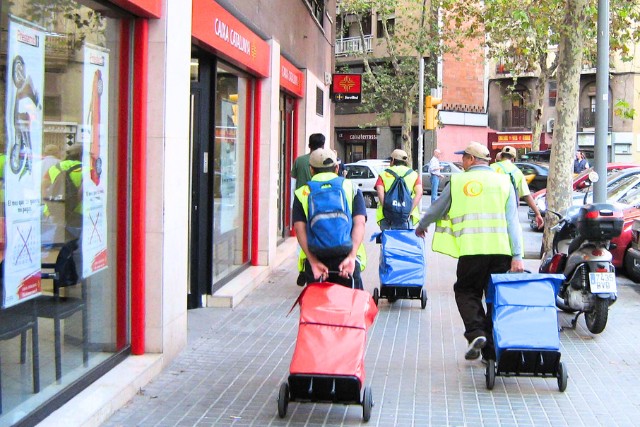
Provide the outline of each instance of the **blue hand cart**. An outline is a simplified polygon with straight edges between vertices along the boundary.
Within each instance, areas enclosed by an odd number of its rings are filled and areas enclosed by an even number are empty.
[[[539,274],[524,273],[520,274],[493,274],[488,287],[487,304],[492,304],[493,334],[497,360],[488,360],[485,374],[487,390],[493,389],[496,375],[509,376],[550,377],[556,378],[560,392],[566,391],[568,377],[566,367],[561,360],[558,318],[555,303],[555,297],[564,277],[557,274]]]
[[[381,245],[380,261],[379,265],[380,289],[374,288],[373,297],[376,306],[380,298],[386,298],[391,304],[399,299],[420,299],[422,310],[427,306],[427,293],[424,287],[426,266],[425,261],[425,248],[424,239],[417,237],[413,229],[403,230],[384,230],[379,234],[373,236]]]

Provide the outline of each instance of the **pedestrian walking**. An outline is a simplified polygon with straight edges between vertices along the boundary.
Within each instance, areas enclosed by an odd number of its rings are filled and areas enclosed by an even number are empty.
[[[431,187],[431,203],[435,202],[438,197],[439,186],[440,178],[444,177],[441,172],[442,168],[439,160],[442,154],[442,153],[439,149],[435,149],[432,157],[429,163],[429,168]]]
[[[390,166],[379,175],[375,185],[379,201],[376,213],[376,219],[382,231],[392,228],[400,228],[405,229],[414,228],[420,219],[418,207],[422,197],[422,183],[420,175],[408,166],[409,156],[404,150],[396,149],[391,154]],[[396,180],[401,180],[395,186]]]
[[[309,161],[312,178],[303,186],[296,190],[292,216],[298,242],[306,258],[304,262],[304,272],[306,283],[327,280],[330,271],[339,273],[336,283],[351,287],[353,277],[353,286],[358,289],[363,289],[360,273],[364,266],[366,259],[363,242],[366,217],[366,208],[363,196],[350,180],[338,176],[338,165],[335,153],[331,149],[319,148],[311,153]]]
[[[515,148],[510,146],[505,146],[499,154],[501,160],[491,164],[491,168],[497,172],[509,175],[518,197],[524,200],[534,213],[536,222],[538,229],[541,229],[543,225],[543,219],[539,210],[531,194],[526,181],[522,172],[513,162],[516,158],[517,153]]]
[[[515,191],[507,175],[496,174],[489,166],[490,154],[486,147],[476,142],[471,142],[463,151],[455,152],[462,155],[464,173],[452,174],[449,186],[445,187],[440,198],[428,208],[414,232],[420,237],[424,237],[430,224],[436,222],[436,227],[431,249],[458,259],[454,289],[456,303],[465,327],[464,335],[468,343],[465,359],[470,360],[477,359],[482,354],[484,360],[495,359],[492,331],[491,304],[487,305],[486,312],[483,306],[483,296],[486,292],[491,273],[520,272],[524,270],[522,258],[522,231],[519,223]]]
[[[311,152],[324,147],[325,143],[325,136],[320,133],[315,133],[310,135],[308,145],[310,152],[296,158],[292,167],[291,174],[291,178],[296,182],[292,185],[296,190],[306,184],[311,178],[311,173],[309,161]],[[304,286],[306,282],[304,271],[304,263],[305,255],[299,250],[299,275],[296,282],[298,286]]]
[[[308,145],[310,152],[300,156],[295,159],[291,172],[291,178],[295,180],[295,188],[297,189],[305,185],[307,181],[311,179],[311,175],[309,161],[310,155],[315,149],[324,148],[325,142],[325,136],[320,133],[315,133],[310,135]]]
[[[577,151],[576,153],[576,157],[574,161],[574,173],[579,173],[589,168],[590,166],[587,160],[586,161],[586,156],[581,151]]]

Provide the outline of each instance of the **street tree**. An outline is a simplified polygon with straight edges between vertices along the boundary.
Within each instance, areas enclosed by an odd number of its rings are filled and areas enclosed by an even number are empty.
[[[358,111],[376,113],[376,122],[367,125],[389,123],[393,115],[400,115],[402,126],[402,148],[410,154],[412,141],[411,127],[412,119],[418,103],[419,89],[419,61],[423,58],[429,57],[425,64],[424,83],[425,93],[431,88],[437,87],[436,67],[437,59],[444,49],[438,32],[437,9],[439,5],[438,1],[427,2],[423,0],[338,0],[341,15],[354,15],[358,24],[361,50],[354,55],[364,64],[362,103]],[[382,28],[382,37],[374,41],[385,54],[373,56],[365,48],[365,30],[362,24],[363,18],[370,17],[373,12]]]
[[[532,123],[533,149],[539,149],[544,103],[544,89],[550,80],[557,80],[557,117],[554,128],[554,142],[552,148],[547,197],[548,208],[562,213],[571,203],[572,175],[578,116],[580,77],[584,62],[595,64],[596,53],[598,0],[488,0],[482,1],[450,0],[443,15],[446,28],[454,29],[454,38],[459,42],[484,34],[487,57],[501,62],[505,66],[505,71],[513,76],[511,87],[515,87],[519,76],[537,76],[537,81],[530,100],[523,100],[534,114]],[[623,61],[633,59],[633,52],[629,47],[639,40],[640,0],[610,0],[610,49]],[[634,118],[635,112],[625,100],[618,100],[615,104],[615,114],[625,118]],[[550,248],[550,237],[547,231],[544,242],[545,250]],[[546,230],[555,219],[547,217]],[[512,92],[509,96],[520,96]]]

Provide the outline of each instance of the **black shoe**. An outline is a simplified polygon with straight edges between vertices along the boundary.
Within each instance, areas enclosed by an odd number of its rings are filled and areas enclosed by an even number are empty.
[[[481,350],[485,345],[487,340],[485,336],[479,336],[474,339],[470,342],[467,350],[465,354],[465,360],[475,360],[481,356]]]
[[[304,272],[300,272],[298,277],[296,283],[298,286],[302,286],[301,287],[306,285],[306,279],[305,274]]]

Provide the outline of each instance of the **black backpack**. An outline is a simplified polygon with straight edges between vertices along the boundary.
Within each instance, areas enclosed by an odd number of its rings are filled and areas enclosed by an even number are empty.
[[[391,169],[386,169],[386,172],[390,173],[395,179],[385,194],[383,208],[382,206],[384,218],[393,226],[407,228],[409,217],[411,213],[413,203],[410,190],[408,188],[404,178],[414,171],[410,169],[401,177]]]
[[[62,169],[59,164],[55,165],[59,172],[55,179],[46,190],[45,199],[53,201],[65,201],[67,205],[72,209],[74,209],[79,201],[78,188],[76,187],[71,179],[71,173],[78,170],[82,167],[82,163],[77,163],[66,169]]]

